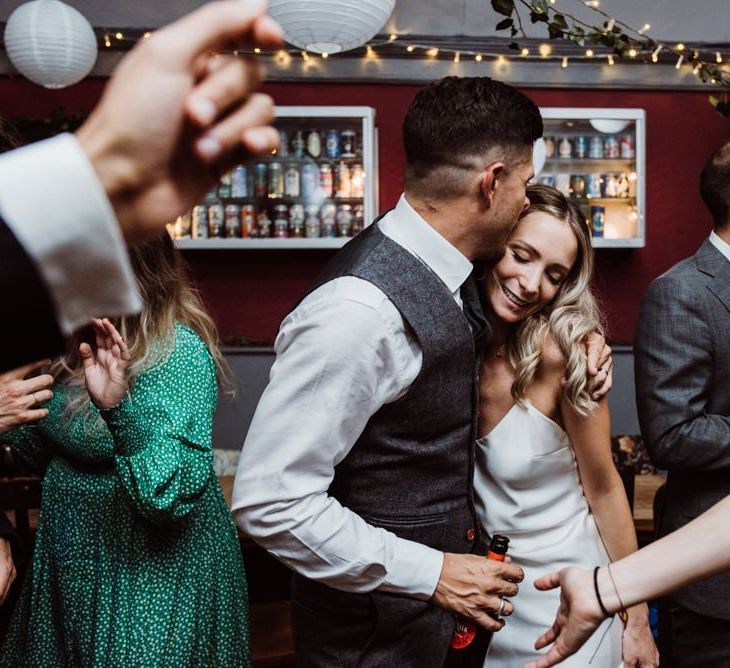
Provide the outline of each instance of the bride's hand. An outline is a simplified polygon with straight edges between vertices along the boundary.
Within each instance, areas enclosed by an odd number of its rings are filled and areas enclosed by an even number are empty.
[[[648,608],[645,604],[636,606],[629,610],[629,619],[622,638],[623,665],[627,668],[656,668],[659,664],[659,655],[648,622]]]
[[[129,352],[125,342],[119,333],[109,320],[93,319],[91,325],[94,331],[96,339],[96,347],[95,351],[88,343],[81,343],[79,349],[83,362],[86,385],[89,396],[96,406],[102,409],[113,407],[121,402],[128,387],[126,371],[130,360]]]

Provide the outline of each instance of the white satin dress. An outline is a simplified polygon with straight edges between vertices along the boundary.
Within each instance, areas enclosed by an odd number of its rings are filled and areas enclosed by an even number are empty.
[[[523,406],[515,404],[490,433],[476,441],[475,496],[478,515],[489,534],[506,534],[510,539],[508,555],[526,572],[517,597],[511,599],[515,606],[515,613],[507,618],[504,628],[494,635],[485,663],[488,668],[519,668],[538,654],[533,648],[535,640],[552,624],[559,605],[559,590],[540,592],[532,584],[537,577],[568,566],[577,566],[591,571],[595,566],[606,564],[609,560],[583,492],[572,447],[565,431],[528,402]],[[615,617],[604,622],[577,654],[564,661],[561,666],[576,668],[616,668],[621,665],[622,622]]]

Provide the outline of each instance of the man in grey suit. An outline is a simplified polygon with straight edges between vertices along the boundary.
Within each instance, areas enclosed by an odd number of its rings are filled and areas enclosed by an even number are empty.
[[[713,218],[713,232],[693,257],[683,260],[653,282],[643,300],[635,338],[636,392],[641,429],[650,455],[657,465],[668,470],[667,490],[657,516],[660,536],[678,529],[730,493],[730,141],[713,153],[703,169],[700,187],[702,197]],[[699,582],[678,591],[660,607],[661,666],[684,667],[730,666],[730,575],[721,575]],[[703,559],[702,545],[697,545],[696,553],[684,555],[688,559]]]

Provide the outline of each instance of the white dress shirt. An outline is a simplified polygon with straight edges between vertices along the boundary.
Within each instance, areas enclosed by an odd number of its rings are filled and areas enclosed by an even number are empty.
[[[339,277],[314,290],[283,322],[275,342],[277,357],[245,441],[234,484],[232,510],[237,523],[261,545],[304,576],[346,591],[364,592],[376,589],[428,599],[433,593],[441,573],[443,553],[371,525],[327,494],[337,464],[347,456],[373,414],[383,406],[403,396],[419,373],[422,362],[422,352],[398,310],[378,287],[356,277]],[[469,260],[425,222],[402,195],[396,207],[379,221],[381,231],[429,266],[449,288],[455,301],[461,306],[459,290],[473,268]]]
[[[110,203],[94,169],[74,135],[65,134],[2,154],[0,160],[0,213],[8,226],[35,264],[51,295],[62,332],[69,334],[88,323],[90,318],[120,315],[139,311],[142,305],[122,237]]]
[[[729,244],[713,231],[710,235],[709,240],[726,258],[730,262],[730,244]]]

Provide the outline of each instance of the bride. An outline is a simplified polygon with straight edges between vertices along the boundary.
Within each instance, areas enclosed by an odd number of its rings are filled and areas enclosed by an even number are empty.
[[[611,459],[608,403],[592,401],[581,340],[601,325],[598,309],[590,290],[593,261],[590,232],[578,208],[554,188],[536,185],[528,188],[529,205],[509,238],[505,254],[484,279],[485,308],[494,334],[481,368],[479,431],[475,485],[477,509],[487,532],[509,535],[511,560],[525,570],[525,584],[513,601],[515,610],[503,629],[493,637],[485,665],[491,668],[515,668],[537,657],[533,640],[551,625],[559,600],[559,591],[537,591],[531,584],[537,575],[573,564],[588,569],[622,557],[638,549],[632,519],[622,483]],[[627,668],[658,666],[657,654],[649,627],[647,606],[629,608],[626,628],[618,617],[606,621],[579,653],[565,662],[577,668],[616,668],[623,662]]]

